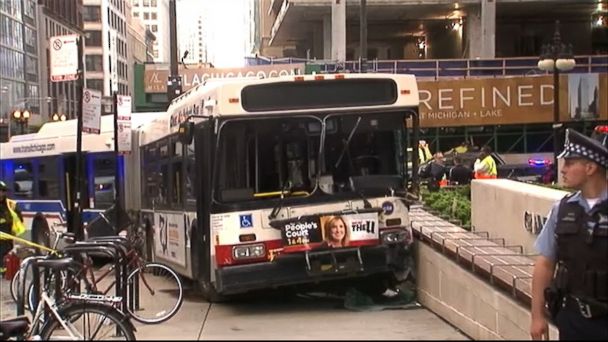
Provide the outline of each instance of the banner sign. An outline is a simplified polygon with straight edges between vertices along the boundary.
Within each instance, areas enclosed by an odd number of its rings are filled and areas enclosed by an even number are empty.
[[[418,82],[420,98],[420,122],[422,127],[473,126],[536,123],[546,123],[553,122],[554,110],[554,93],[553,76],[544,76],[443,80]],[[599,95],[608,93],[608,74],[587,73],[560,75],[559,96],[560,121],[589,120],[608,120],[608,98]]]
[[[305,64],[302,63],[298,64],[279,64],[254,66],[239,68],[192,68],[186,69],[180,66],[179,72],[182,78],[182,82],[183,92],[202,83],[209,78],[219,78],[252,77],[268,78],[273,77],[295,75],[300,75],[305,73]],[[167,90],[166,86],[169,74],[169,69],[168,65],[162,66],[151,64],[146,64],[144,77],[145,93],[165,93]]]

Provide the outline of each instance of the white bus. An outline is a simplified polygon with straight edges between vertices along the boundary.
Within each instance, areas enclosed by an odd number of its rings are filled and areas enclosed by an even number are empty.
[[[69,120],[44,123],[37,133],[13,136],[9,142],[0,144],[0,179],[4,180],[9,187],[9,198],[16,200],[22,212],[27,230],[24,237],[37,242],[48,243],[48,230],[51,224],[68,222],[75,191],[76,141],[76,120]],[[85,224],[114,204],[115,194],[114,184],[115,166],[113,115],[101,117],[101,134],[83,134],[82,140],[83,162],[83,182],[82,197],[83,209],[82,220]],[[139,209],[139,198],[138,192],[140,176],[130,171],[138,171],[138,167],[127,167],[127,164],[138,165],[139,161],[136,148],[134,153],[124,156],[120,156],[118,160],[121,172],[119,176],[122,185],[123,203],[127,203],[127,209]],[[145,122],[153,119],[161,113],[132,113],[132,127],[136,128]]]
[[[416,179],[409,179],[408,165],[417,168],[417,157],[411,162],[407,160],[407,148],[418,144],[418,92],[415,77],[410,75],[376,74],[334,74],[278,77],[270,79],[209,80],[172,101],[165,116],[143,125],[139,131],[142,178],[142,223],[148,232],[154,258],[170,265],[181,274],[195,280],[208,300],[216,300],[222,296],[254,290],[392,273],[395,255],[413,241],[408,218],[407,190],[416,184]]]

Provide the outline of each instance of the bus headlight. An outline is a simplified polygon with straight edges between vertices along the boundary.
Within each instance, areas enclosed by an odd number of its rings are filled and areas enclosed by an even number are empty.
[[[383,244],[393,244],[403,242],[408,240],[408,234],[407,230],[399,229],[397,230],[389,230],[381,232],[381,239]]]
[[[236,260],[248,259],[259,258],[265,257],[266,253],[264,244],[253,244],[249,245],[241,245],[233,247],[233,258]]]

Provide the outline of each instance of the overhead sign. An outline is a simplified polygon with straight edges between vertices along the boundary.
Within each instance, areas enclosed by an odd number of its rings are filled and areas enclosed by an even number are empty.
[[[83,132],[98,134],[100,134],[101,118],[101,99],[102,95],[100,91],[85,88],[83,89],[82,110],[82,116]]]
[[[182,82],[183,92],[202,83],[209,78],[257,77],[264,78],[268,78],[280,76],[299,75],[305,73],[305,64],[301,63],[299,64],[281,64],[254,66],[239,68],[192,68],[186,69],[181,66],[179,72],[182,78]],[[145,77],[144,75],[145,92],[150,93],[165,93],[169,74],[169,65],[161,66],[153,64],[146,64]]]
[[[131,150],[131,108],[132,102],[130,96],[118,95],[117,98],[117,109],[118,131],[118,151],[122,153],[129,153]]]
[[[50,59],[50,80],[53,82],[72,81],[78,79],[78,35],[66,35],[62,36],[52,36],[49,41]]]
[[[475,126],[486,125],[498,125],[553,122],[554,103],[553,96],[553,76],[533,76],[527,77],[493,78],[428,81],[418,81],[420,100],[419,110],[421,127]],[[608,120],[608,101],[606,97],[599,95],[608,93],[608,75],[589,73],[562,75],[560,79],[560,121]]]

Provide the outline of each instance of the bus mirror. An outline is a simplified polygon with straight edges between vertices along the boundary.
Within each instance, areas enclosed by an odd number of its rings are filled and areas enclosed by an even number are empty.
[[[186,145],[190,145],[192,142],[193,138],[194,124],[191,122],[184,122],[180,124],[178,134],[179,140],[182,144]]]

